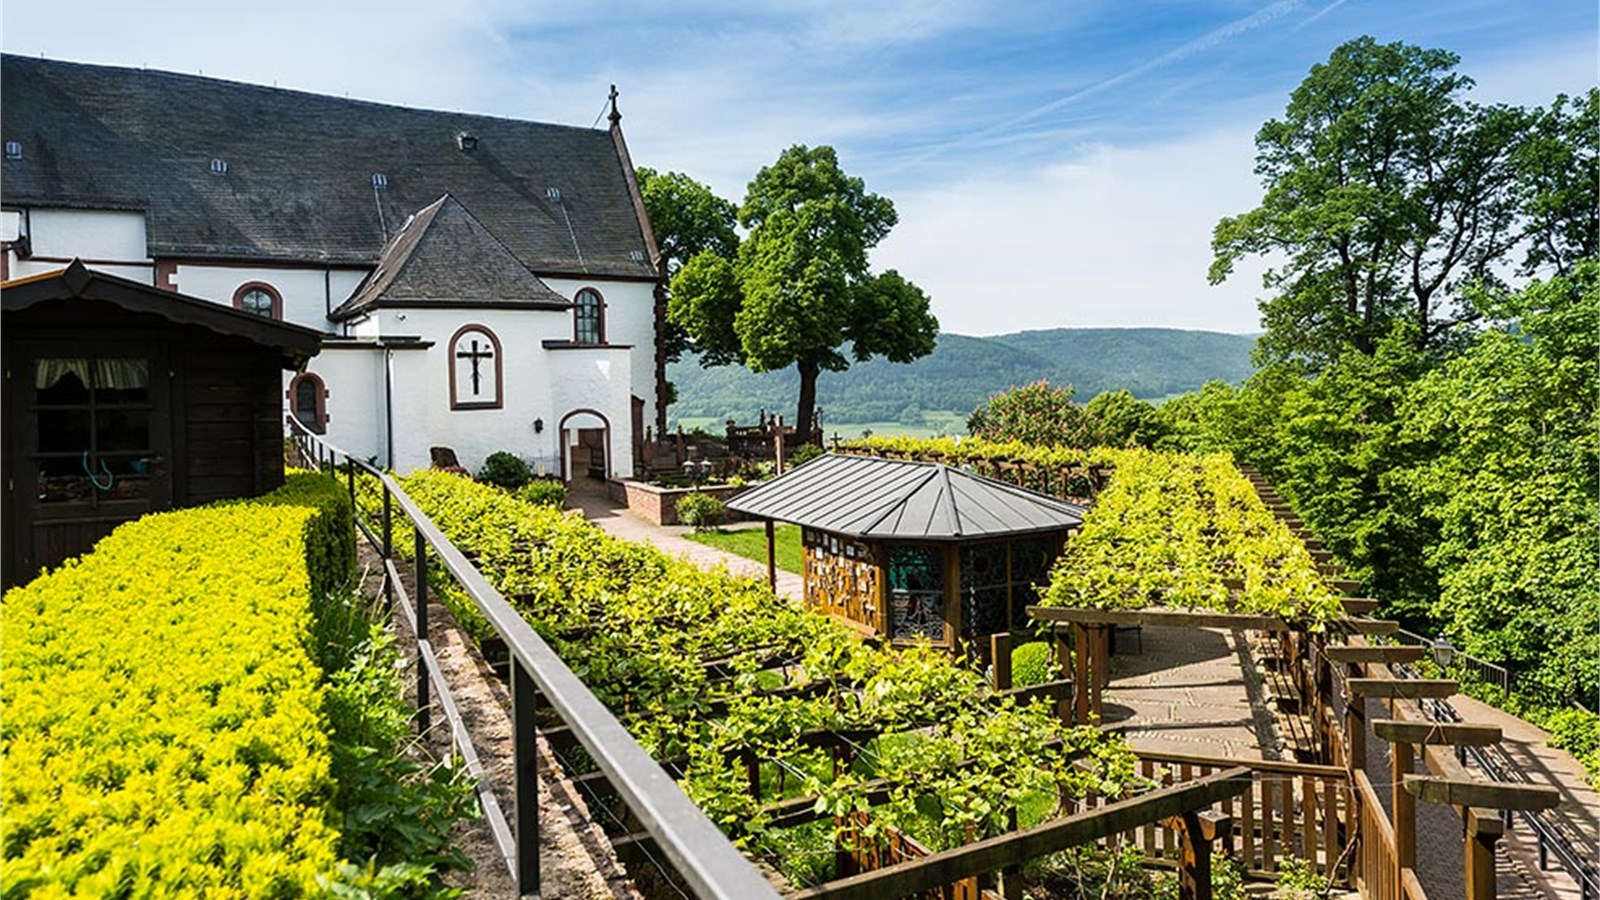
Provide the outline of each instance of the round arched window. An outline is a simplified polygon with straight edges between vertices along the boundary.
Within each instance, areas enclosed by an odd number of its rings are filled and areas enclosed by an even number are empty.
[[[574,299],[575,327],[575,343],[587,345],[598,345],[605,343],[604,324],[604,301],[598,292],[590,288],[586,288],[579,291]]]
[[[237,309],[267,318],[278,319],[282,316],[280,295],[270,286],[263,283],[253,282],[241,286],[235,293],[234,304]]]

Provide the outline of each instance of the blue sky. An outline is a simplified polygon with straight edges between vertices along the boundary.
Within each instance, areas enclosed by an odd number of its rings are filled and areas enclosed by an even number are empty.
[[[847,169],[896,201],[902,222],[874,256],[927,289],[946,330],[980,334],[1061,326],[1174,326],[1241,332],[1255,330],[1260,267],[1246,267],[1220,288],[1205,284],[1210,229],[1219,217],[1249,209],[1260,194],[1252,169],[1254,130],[1284,107],[1288,93],[1339,43],[1362,34],[1455,51],[1479,101],[1538,104],[1596,83],[1597,6],[1592,0],[1522,2],[1353,0],[1045,2],[1034,0],[824,0],[780,5],[712,0],[668,4],[584,2],[272,2],[6,2],[0,40],[8,52],[184,71],[380,101],[584,125],[594,124],[610,83],[618,84],[630,147],[638,164],[688,172],[736,201],[752,174],[792,143],[835,145]]]

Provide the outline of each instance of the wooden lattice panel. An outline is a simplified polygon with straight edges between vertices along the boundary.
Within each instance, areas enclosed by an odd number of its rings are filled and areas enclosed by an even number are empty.
[[[859,542],[824,532],[806,529],[803,534],[805,600],[808,607],[833,615],[838,615],[875,629],[879,623],[880,570],[869,547]]]

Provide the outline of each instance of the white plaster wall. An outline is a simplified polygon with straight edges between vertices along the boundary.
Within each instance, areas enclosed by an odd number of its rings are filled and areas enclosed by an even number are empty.
[[[629,381],[631,394],[645,400],[644,425],[652,428],[656,415],[656,400],[654,284],[650,282],[597,280],[585,281],[561,278],[543,278],[550,287],[571,300],[584,287],[593,288],[605,299],[606,340],[609,344],[632,345],[629,363]],[[612,424],[614,432],[620,427],[623,434],[631,433],[631,411],[628,417]],[[572,337],[571,313],[566,338]]]
[[[631,430],[631,387],[628,376],[630,365],[629,350],[596,348],[549,351],[553,406],[559,411],[552,423],[556,427],[571,413],[578,410],[593,410],[604,415],[610,426],[610,445],[607,463],[612,478],[632,477],[633,471],[633,442]],[[567,429],[595,427],[591,417],[579,415],[567,422]],[[568,434],[568,443],[575,441],[576,434]]]
[[[33,256],[94,259],[123,263],[148,261],[145,220],[143,212],[54,209],[32,209],[25,218]]]
[[[234,266],[183,263],[177,266],[171,286],[183,293],[231,306],[236,290],[248,282],[262,282],[272,286],[282,296],[284,321],[332,333],[336,327],[326,319],[330,304],[335,308],[348,296],[350,289],[344,286],[360,281],[366,270],[326,270],[322,268],[293,268]]]
[[[376,346],[358,348],[325,348],[307,364],[306,371],[321,377],[326,390],[327,429],[323,437],[336,446],[361,458],[376,457],[380,464],[386,464],[386,441],[384,411],[384,351]],[[292,409],[293,398],[287,391],[296,373],[286,372],[284,380],[286,409]]]
[[[68,262],[56,261],[42,261],[36,258],[28,259],[19,259],[8,250],[8,276],[13,280],[40,274],[59,271],[67,267]],[[86,264],[87,267],[93,270],[147,284],[153,283],[154,274],[153,265],[120,265]]]

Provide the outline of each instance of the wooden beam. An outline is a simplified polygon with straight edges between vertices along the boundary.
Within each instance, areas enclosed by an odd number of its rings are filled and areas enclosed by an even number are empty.
[[[1497,743],[1503,738],[1500,726],[1463,723],[1417,722],[1380,719],[1372,722],[1373,732],[1380,737],[1395,743],[1456,746],[1485,746]]]
[[[1346,597],[1340,599],[1346,613],[1352,615],[1368,615],[1376,611],[1380,604],[1379,600],[1368,598]]]
[[[1234,614],[1205,611],[1152,609],[1130,610],[1107,610],[1084,608],[1029,606],[1026,612],[1036,620],[1082,625],[1133,626],[1161,626],[1239,629],[1265,631],[1298,631],[1278,617]]]
[[[1553,808],[1560,803],[1561,795],[1557,789],[1543,785],[1515,784],[1500,782],[1450,779],[1433,776],[1408,775],[1402,780],[1405,791],[1423,802],[1506,810],[1536,811]]]
[[[1341,618],[1343,619],[1330,620],[1327,624],[1330,629],[1345,634],[1376,635],[1387,635],[1396,633],[1399,629],[1399,622],[1394,620],[1384,620],[1354,617]]]
[[[1460,685],[1453,679],[1400,679],[1378,678],[1353,678],[1346,680],[1351,696],[1393,699],[1447,698],[1457,693]]]
[[[1074,846],[1084,844],[1152,822],[1208,808],[1215,802],[1243,794],[1251,785],[1250,769],[1240,766],[1209,776],[1017,831],[954,848],[933,855],[830,882],[788,895],[791,900],[811,900],[825,897],[831,900],[872,900],[913,895]]]
[[[1383,645],[1379,646],[1328,646],[1323,651],[1329,660],[1336,663],[1365,663],[1384,664],[1407,663],[1421,660],[1425,654],[1425,649],[1419,646]]]
[[[1073,682],[1068,679],[1058,679],[1035,685],[1009,688],[995,692],[998,696],[1011,698],[1020,706],[1041,698],[1058,702],[1071,696]]]

